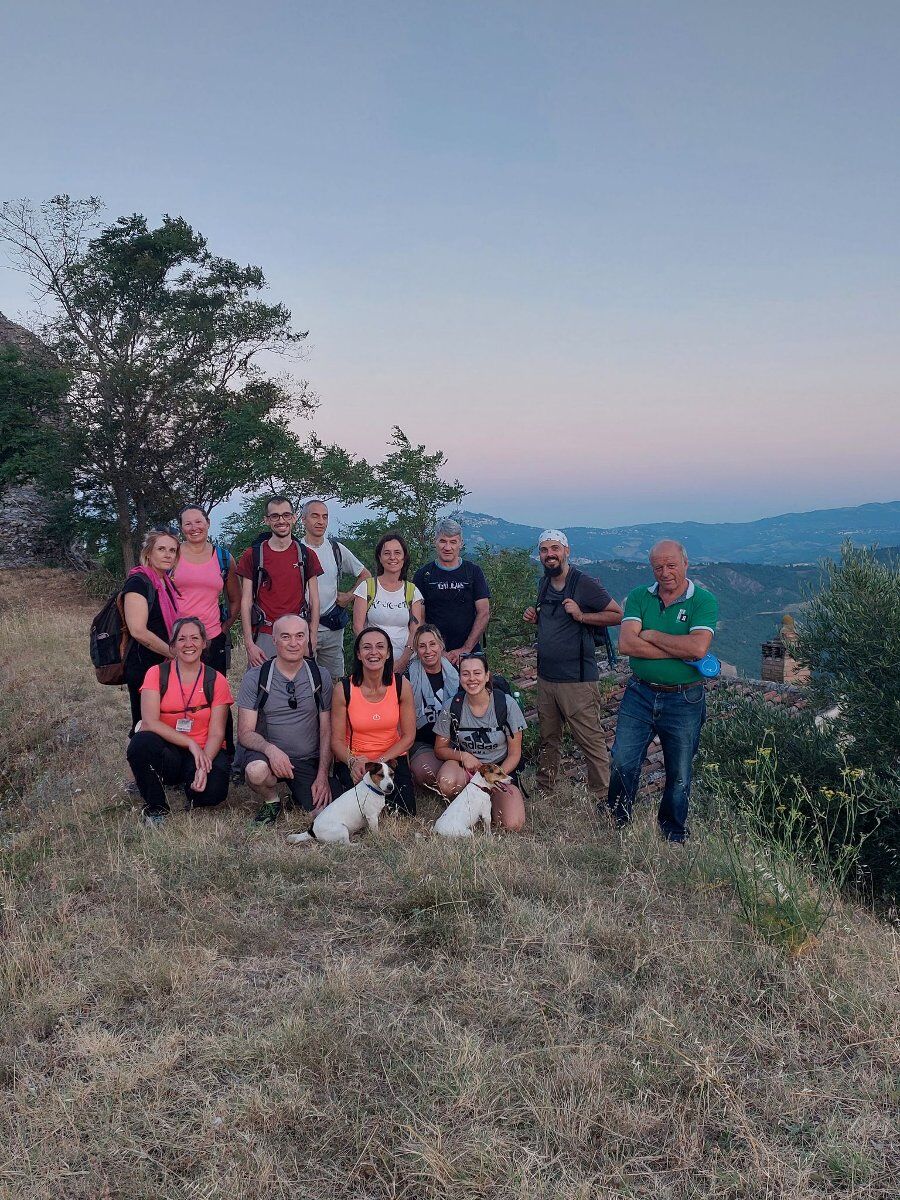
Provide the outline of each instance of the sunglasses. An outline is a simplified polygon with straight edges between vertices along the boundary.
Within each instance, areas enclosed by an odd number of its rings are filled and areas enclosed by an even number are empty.
[[[298,706],[294,681],[286,681],[286,688],[288,695],[288,705],[291,710],[296,710]]]

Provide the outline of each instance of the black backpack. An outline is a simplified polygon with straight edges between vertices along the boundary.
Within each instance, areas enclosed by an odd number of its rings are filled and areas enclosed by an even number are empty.
[[[265,615],[256,601],[260,588],[271,584],[271,578],[263,563],[263,546],[270,536],[267,531],[257,537],[252,544],[252,594],[251,623],[253,635],[255,640],[259,629],[266,621]],[[306,589],[309,577],[308,572],[309,550],[297,538],[291,539],[297,544],[302,576],[302,587],[297,614],[308,619],[308,605],[306,601]]]
[[[276,659],[274,657],[267,660],[260,669],[254,708],[256,712],[261,712],[265,706],[269,696],[273,671]],[[320,714],[323,710],[322,687],[322,678],[319,666],[313,658],[304,658],[304,665],[310,675],[316,707]]]
[[[212,708],[217,671],[207,664],[203,664],[203,673],[202,688],[205,701],[205,705],[192,707],[190,711],[195,711],[200,707]],[[159,690],[161,700],[165,695],[169,686],[172,664],[172,660],[166,660],[159,665]]]
[[[98,682],[102,684],[119,685],[124,684],[124,663],[129,637],[124,615],[121,593],[119,589],[110,596],[91,622],[90,631],[90,656]]]
[[[593,648],[600,647],[605,649],[608,665],[612,670],[616,667],[618,656],[607,626],[586,626],[582,625],[580,675],[583,682],[585,667],[585,659],[589,656],[593,657]],[[559,603],[566,598],[572,598],[576,585],[582,573],[575,568],[570,567]],[[545,575],[540,582],[535,606],[539,621],[541,608],[546,599],[550,583],[550,577]],[[585,648],[585,632],[591,637],[591,649]]]
[[[503,676],[491,674],[492,692],[497,723],[496,730],[505,733],[508,737],[514,735],[508,720],[507,696],[512,694],[507,680]],[[461,687],[452,700],[448,708],[450,724],[450,743],[454,749],[459,749],[458,736],[460,730],[469,731],[468,727],[461,727],[462,709],[466,694]]]

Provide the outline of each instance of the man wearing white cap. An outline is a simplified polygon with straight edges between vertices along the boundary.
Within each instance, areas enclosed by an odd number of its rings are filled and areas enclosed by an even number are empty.
[[[538,545],[539,557],[544,570],[536,605],[526,609],[523,620],[537,625],[538,676],[537,701],[541,742],[538,776],[538,786],[549,791],[555,784],[565,724],[587,760],[589,790],[605,800],[609,784],[609,756],[600,723],[598,675],[593,629],[620,624],[623,610],[598,582],[569,565],[570,548],[565,532],[549,528],[541,534]]]

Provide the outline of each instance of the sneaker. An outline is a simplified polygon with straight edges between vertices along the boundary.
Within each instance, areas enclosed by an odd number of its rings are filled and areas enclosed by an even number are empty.
[[[151,828],[160,828],[164,822],[166,815],[165,811],[150,811],[145,809],[141,812],[140,819],[141,823],[146,827]]]
[[[255,826],[263,827],[272,826],[275,824],[280,811],[280,803],[276,802],[267,802],[262,805],[256,814],[253,822]]]

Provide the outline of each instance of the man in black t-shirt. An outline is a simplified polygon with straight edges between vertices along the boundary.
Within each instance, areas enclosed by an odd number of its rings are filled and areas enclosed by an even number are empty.
[[[542,532],[537,550],[545,573],[539,591],[538,604],[525,610],[524,620],[537,626],[538,675],[537,700],[541,742],[537,783],[543,790],[551,790],[555,784],[564,726],[568,725],[574,740],[587,758],[588,786],[598,797],[606,797],[609,784],[609,757],[599,715],[599,676],[592,627],[614,626],[621,623],[622,609],[598,582],[569,565],[570,548],[565,534],[557,529]]]
[[[415,572],[414,583],[423,594],[426,622],[437,626],[445,642],[447,658],[455,667],[463,654],[479,649],[479,642],[490,618],[490,591],[482,569],[475,564],[461,558],[462,528],[457,521],[448,518],[439,522],[435,531],[436,559]]]

